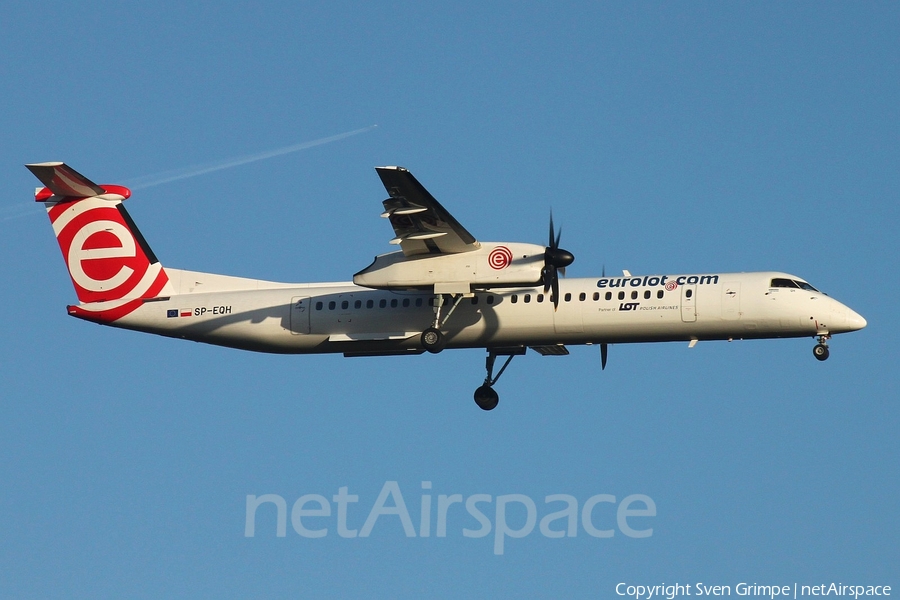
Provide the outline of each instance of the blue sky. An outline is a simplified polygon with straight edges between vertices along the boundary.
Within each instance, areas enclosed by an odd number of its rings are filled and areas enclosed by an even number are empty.
[[[615,583],[815,584],[835,582],[898,586],[898,383],[891,316],[897,295],[900,149],[900,11],[895,3],[493,3],[206,3],[53,3],[7,5],[0,23],[1,148],[0,271],[8,289],[0,350],[0,597],[289,597],[321,595],[360,597],[615,597]],[[602,373],[596,347],[573,348],[570,357],[517,357],[497,387],[502,403],[492,414],[478,410],[470,396],[483,377],[484,353],[474,350],[401,358],[356,359],[259,355],[99,327],[67,317],[64,306],[76,299],[45,216],[29,202],[36,182],[22,164],[61,159],[97,182],[114,183],[315,140],[376,124],[377,128],[331,144],[137,191],[127,206],[164,266],[284,281],[344,281],[389,247],[392,232],[378,216],[384,193],[373,166],[403,164],[479,239],[544,243],[550,209],[576,259],[568,274],[718,272],[777,269],[801,276],[867,317],[868,329],[832,340],[830,361],[817,363],[812,340],[614,346]],[[330,528],[325,538],[276,537],[274,510],[259,509],[255,538],[244,537],[246,495],[278,494],[289,504],[308,493],[331,498],[342,486],[360,497],[347,522],[359,529],[387,481],[396,481],[417,527],[423,481],[430,481],[435,509],[438,495],[524,495],[535,500],[539,518],[561,506],[544,504],[546,495],[570,494],[581,504],[596,494],[652,497],[658,515],[632,521],[654,529],[649,538],[577,536],[551,540],[536,530],[494,554],[494,537],[464,537],[478,523],[464,511],[450,512],[447,537],[406,538],[398,516],[382,516],[368,538],[339,538],[334,517],[309,521]],[[615,526],[615,506],[598,503],[597,526]],[[512,528],[524,522],[524,507],[509,508]]]

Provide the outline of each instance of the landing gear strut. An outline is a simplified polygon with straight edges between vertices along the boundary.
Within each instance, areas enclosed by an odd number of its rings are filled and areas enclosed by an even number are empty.
[[[524,348],[501,349],[503,350],[488,349],[488,355],[486,359],[486,368],[487,374],[483,384],[475,390],[474,399],[477,405],[483,410],[488,411],[493,409],[498,405],[499,397],[497,393],[492,387],[499,379],[516,354],[524,354],[525,350]],[[495,377],[493,371],[496,359],[498,355],[506,355],[507,358]]]
[[[463,294],[456,294],[454,302],[442,321],[441,318],[441,309],[444,303],[444,294],[437,294],[435,297],[434,307],[435,317],[431,326],[422,332],[420,340],[423,347],[429,352],[437,354],[444,349],[446,342],[444,335],[441,331],[441,327],[445,324],[453,312],[460,303],[463,298]]]
[[[816,359],[820,361],[824,361],[828,359],[829,355],[829,349],[827,344],[827,340],[830,336],[826,334],[818,336],[818,343],[813,349],[813,353]]]

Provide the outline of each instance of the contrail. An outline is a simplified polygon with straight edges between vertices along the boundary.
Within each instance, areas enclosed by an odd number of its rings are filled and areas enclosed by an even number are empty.
[[[143,189],[171,182],[206,174],[303,150],[337,141],[375,129],[378,125],[373,125],[331,136],[242,157],[235,158],[213,163],[205,164],[133,179],[128,186],[133,190]]]
[[[132,190],[138,190],[214,172],[295,152],[330,143],[373,130],[378,125],[372,125],[367,127],[346,132],[335,135],[242,157],[175,170],[139,177],[126,181],[125,185]],[[44,211],[36,210],[33,204],[21,204],[0,208],[0,222],[6,221],[39,214]]]
[[[11,206],[4,207],[0,212],[0,222],[2,222],[40,214],[44,211],[35,206],[35,202],[30,204],[18,204]]]

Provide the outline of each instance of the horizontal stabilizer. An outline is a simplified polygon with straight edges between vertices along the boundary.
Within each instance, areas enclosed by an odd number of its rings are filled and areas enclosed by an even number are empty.
[[[91,197],[106,194],[105,190],[62,162],[49,162],[25,165],[54,195],[65,197]]]

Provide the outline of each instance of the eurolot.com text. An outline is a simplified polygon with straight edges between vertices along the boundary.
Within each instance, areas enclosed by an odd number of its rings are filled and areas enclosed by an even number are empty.
[[[458,493],[433,495],[431,481],[421,481],[421,493],[418,499],[418,530],[397,481],[386,481],[376,499],[370,504],[356,494],[349,494],[349,487],[340,487],[330,500],[322,494],[304,494],[294,501],[290,511],[290,521],[295,533],[305,538],[324,538],[334,530],[340,538],[367,538],[377,529],[401,528],[407,537],[432,537],[443,538],[459,534],[468,538],[482,538],[493,534],[494,555],[503,555],[507,538],[523,538],[533,533],[536,527],[541,535],[550,538],[576,537],[580,530],[594,538],[612,538],[618,533],[631,538],[647,538],[653,535],[648,518],[656,517],[656,504],[648,495],[632,494],[620,499],[610,494],[593,495],[580,503],[577,497],[567,494],[546,495],[541,504],[524,494],[493,495],[478,493],[465,497]],[[246,495],[245,537],[256,537],[258,513],[267,524],[272,522],[271,511],[275,510],[274,533],[270,528],[265,535],[287,536],[288,502],[278,494]]]

